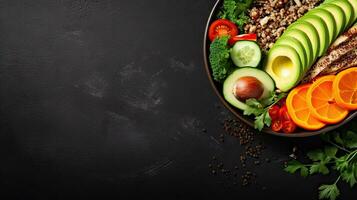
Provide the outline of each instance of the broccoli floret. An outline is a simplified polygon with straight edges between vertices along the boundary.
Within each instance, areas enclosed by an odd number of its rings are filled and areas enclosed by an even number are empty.
[[[210,47],[210,52],[209,59],[210,61],[213,74],[214,80],[221,82],[225,79],[232,69],[233,68],[231,59],[230,58],[230,50],[228,46],[228,44],[229,36],[225,36],[223,37],[219,37],[215,39],[212,43]]]

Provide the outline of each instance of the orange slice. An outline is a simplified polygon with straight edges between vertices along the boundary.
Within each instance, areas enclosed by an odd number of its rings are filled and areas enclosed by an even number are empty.
[[[312,84],[308,90],[306,97],[308,106],[310,109],[312,115],[319,120],[325,123],[329,124],[333,124],[341,122],[348,114],[348,110],[344,108],[339,106],[336,102],[333,96],[333,83],[335,79],[335,75],[327,75],[329,76],[324,76],[318,79]]]
[[[348,69],[341,72],[337,75],[333,84],[333,94],[336,101],[338,105],[345,108],[349,110],[356,110],[357,108],[357,67],[353,67]]]
[[[324,127],[326,124],[320,121],[313,116],[312,115],[307,103],[307,97],[306,99],[307,92],[310,87],[313,84],[307,84],[297,87],[290,92],[287,98],[286,103],[288,110],[288,112],[293,121],[300,127],[309,130],[313,131],[314,130],[318,130]]]

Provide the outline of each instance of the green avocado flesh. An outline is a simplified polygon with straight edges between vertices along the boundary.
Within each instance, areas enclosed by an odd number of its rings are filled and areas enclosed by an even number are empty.
[[[302,17],[288,27],[286,30],[269,51],[265,61],[264,69],[273,79],[278,89],[284,92],[288,91],[294,87],[304,77],[306,72],[310,69],[317,59],[325,54],[329,46],[335,41],[337,37],[353,24],[356,22],[357,16],[357,0],[329,0],[331,1],[326,1],[316,8],[309,11]]]
[[[309,38],[305,38],[310,40],[312,45],[313,61],[315,61],[315,60],[319,54],[320,42],[319,36],[318,32],[314,26],[308,22],[302,21],[299,20],[291,25],[292,26],[289,26],[287,30],[300,30],[306,33],[308,37]]]
[[[343,11],[345,15],[346,19],[346,24],[344,28],[345,29],[351,26],[352,24],[355,20],[355,13],[352,5],[346,0],[335,0],[328,3],[333,4],[341,8]],[[355,1],[357,0],[352,0]]]
[[[298,30],[293,30],[295,31],[287,31],[285,32],[287,36],[292,37],[298,40],[302,44],[307,57],[306,56],[307,65],[303,67],[305,69],[303,69],[304,71],[307,70],[308,66],[309,66],[312,64],[313,60],[312,48],[312,44],[311,41],[306,39],[307,38],[308,38],[307,34],[302,31]],[[284,35],[280,38],[284,38],[286,36]]]
[[[353,20],[352,19],[353,22],[351,23],[356,22],[357,18],[357,1],[355,0],[346,0],[352,5],[354,13]]]
[[[295,39],[295,38],[288,35],[283,37],[282,37],[274,44],[279,45],[284,45],[289,46],[295,49],[296,51],[299,55],[300,62],[305,66],[309,65],[308,64],[307,55],[304,49],[304,46],[298,41],[300,40]],[[301,70],[301,72],[304,72],[304,70]]]
[[[273,47],[269,52],[266,63],[265,67],[265,71],[273,78],[277,87],[283,92],[287,92],[297,84],[302,77],[301,76],[302,73],[300,73],[303,68],[300,60],[299,55],[295,49],[291,47],[286,45],[282,45],[278,44]]]
[[[234,87],[236,83],[240,78],[245,77],[254,77],[259,80],[262,84],[264,89],[264,91],[260,99],[263,99],[269,97],[269,96],[275,89],[275,85],[273,79],[265,72],[261,70],[254,68],[247,67],[245,68],[240,68],[236,70],[230,75],[228,77],[225,81],[223,85],[223,93],[224,97],[230,104],[239,109],[244,110],[248,108],[248,105],[241,101],[236,98],[233,92]]]
[[[312,15],[306,15],[308,16],[304,16],[301,20],[308,22],[313,25],[318,32],[320,41],[319,53],[318,54],[319,57],[323,55],[326,51],[329,46],[330,42],[329,35],[326,23],[320,18]]]
[[[325,10],[318,8],[315,9],[310,11],[303,17],[317,17],[321,18],[324,22],[326,26],[329,37],[329,44],[330,44],[335,40],[335,36],[337,35],[336,23],[334,18],[332,14],[329,12]]]
[[[336,27],[335,27],[337,35],[334,38],[336,39],[344,30],[346,26],[346,17],[343,10],[340,7],[330,3],[325,3],[318,7],[331,13],[334,17],[336,23]]]

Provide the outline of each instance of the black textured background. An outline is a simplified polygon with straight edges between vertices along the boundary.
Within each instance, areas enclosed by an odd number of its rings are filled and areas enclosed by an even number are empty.
[[[298,176],[289,175],[282,171],[282,161],[286,159],[294,145],[307,149],[318,143],[319,137],[300,140],[286,139],[265,135],[257,136],[267,147],[263,156],[273,159],[271,163],[251,167],[258,174],[257,183],[249,187],[233,186],[225,176],[212,176],[208,168],[211,157],[215,155],[229,165],[235,165],[242,149],[235,138],[227,137],[225,143],[219,144],[216,139],[223,132],[219,121],[230,115],[219,103],[209,85],[203,67],[201,48],[204,26],[215,0],[46,0],[0,0],[0,198],[5,199],[126,199],[132,197],[179,199],[198,198],[245,199],[316,199],[319,183],[334,181],[334,177],[315,176],[306,180]],[[341,183],[342,199],[357,199],[356,192]],[[205,128],[207,133],[201,132]]]

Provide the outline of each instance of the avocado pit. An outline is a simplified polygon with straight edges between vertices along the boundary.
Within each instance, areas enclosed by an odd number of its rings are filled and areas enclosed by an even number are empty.
[[[237,99],[241,101],[245,101],[248,99],[252,98],[259,99],[262,95],[264,91],[264,89],[263,85],[257,78],[250,76],[246,76],[238,79],[234,85],[233,90],[233,94]]]

